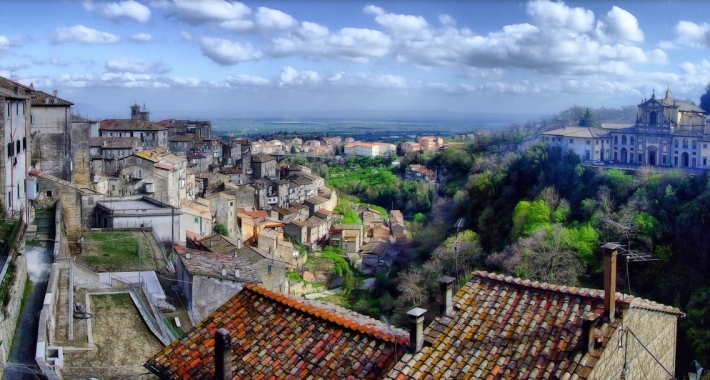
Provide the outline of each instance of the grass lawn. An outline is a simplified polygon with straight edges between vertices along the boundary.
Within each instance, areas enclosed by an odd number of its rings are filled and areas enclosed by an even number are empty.
[[[142,233],[135,231],[106,231],[104,232],[91,232],[83,234],[84,242],[81,255],[77,255],[77,260],[83,263],[94,271],[134,271],[138,270],[138,238],[142,236]],[[153,253],[144,237],[142,241],[141,264],[141,270],[156,270],[154,262],[152,258]]]

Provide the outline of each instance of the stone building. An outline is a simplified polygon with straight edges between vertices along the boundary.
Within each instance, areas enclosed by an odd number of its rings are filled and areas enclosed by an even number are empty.
[[[131,119],[109,119],[101,121],[99,127],[99,135],[110,137],[136,137],[140,139],[144,149],[153,148],[159,148],[168,149],[168,139],[167,128],[157,123],[150,122],[148,112],[139,110],[139,106],[135,105],[131,107]]]
[[[583,160],[609,160],[615,162],[654,166],[705,168],[710,167],[708,160],[710,137],[707,128],[705,112],[691,103],[674,99],[669,89],[661,100],[653,93],[650,99],[644,100],[637,108],[636,122],[632,126],[626,127],[605,129],[589,127],[567,127],[542,133],[542,138],[552,146],[559,147],[565,151],[572,150]]]
[[[113,175],[117,174],[120,169],[120,161],[126,157],[142,149],[142,143],[138,137],[107,137],[93,137],[89,138],[89,152],[91,160],[90,166],[92,174],[104,174]]]
[[[31,156],[28,144],[30,137],[30,126],[29,117],[31,110],[30,96],[32,89],[4,78],[0,78],[0,132],[5,140],[0,149],[0,181],[3,185],[2,207],[6,217],[18,218],[22,213],[28,221],[28,201],[26,185],[26,178],[29,168]]]
[[[173,237],[177,240],[182,229],[181,224],[183,220],[180,210],[175,210],[166,204],[145,196],[131,196],[120,198],[104,198],[95,203],[95,211],[90,221],[93,228],[129,228],[152,227],[158,237],[162,241],[172,241]],[[185,242],[185,238],[183,234],[181,242]]]
[[[238,222],[236,212],[237,208],[235,204],[236,200],[236,196],[223,192],[216,192],[218,193],[207,194],[206,199],[210,201],[210,205],[209,205],[215,225],[220,224],[224,225],[227,229],[229,237],[238,238]]]
[[[263,178],[276,179],[277,175],[277,164],[276,160],[273,156],[267,155],[258,156],[252,157],[251,163],[251,167],[253,170],[253,176],[254,180]]]

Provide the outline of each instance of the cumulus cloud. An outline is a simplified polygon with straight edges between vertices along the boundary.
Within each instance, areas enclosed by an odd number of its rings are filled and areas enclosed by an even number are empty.
[[[259,51],[255,50],[250,43],[245,43],[216,38],[203,37],[198,39],[197,41],[201,48],[204,55],[221,65],[233,65],[241,62],[260,59],[263,54]]]
[[[457,23],[455,19],[451,16],[447,14],[440,14],[438,17],[439,21],[443,26],[452,27],[456,27]]]
[[[249,75],[241,74],[226,77],[226,81],[229,85],[234,86],[263,86],[271,84],[271,81],[265,78],[258,76]]]
[[[311,71],[304,71],[300,72],[289,66],[285,66],[282,70],[279,76],[279,86],[304,85],[314,84],[321,81],[321,79],[317,72]]]
[[[150,21],[151,15],[150,9],[146,6],[134,0],[127,0],[119,2],[103,3],[95,6],[89,2],[85,3],[85,7],[90,10],[96,10],[97,13],[105,18],[116,21],[123,19],[128,19],[142,23],[146,23]]]
[[[603,17],[597,21],[597,30],[600,36],[604,38],[623,40],[635,42],[643,42],[644,38],[644,34],[639,28],[637,19],[632,14],[625,10],[614,5],[611,10]]]
[[[366,6],[363,11],[367,14],[374,16],[374,20],[391,39],[390,52],[397,62],[424,67],[459,67],[475,76],[479,72],[469,69],[503,69],[520,68],[556,74],[575,74],[610,73],[616,75],[627,75],[633,72],[628,65],[666,62],[665,53],[657,49],[648,53],[632,43],[643,41],[643,35],[634,16],[621,8],[614,7],[596,23],[593,11],[578,7],[571,7],[562,2],[553,2],[545,0],[533,0],[526,3],[526,13],[531,22],[508,25],[482,36],[466,28],[455,28],[448,17],[439,16],[442,28],[433,27],[422,16],[393,14],[373,5]],[[501,70],[487,72],[482,75],[500,75]]]
[[[287,29],[296,25],[297,21],[289,15],[281,11],[264,7],[259,7],[254,17],[254,20],[257,27],[267,30],[274,29]]]
[[[366,63],[372,58],[385,56],[388,52],[392,41],[389,36],[377,30],[354,28],[345,28],[333,33],[326,27],[319,24],[304,21],[300,26],[285,36],[273,39],[268,52],[275,56],[302,55],[309,58],[313,58],[321,56],[334,58],[361,63]]]
[[[161,74],[169,72],[171,69],[161,62],[151,62],[133,59],[123,57],[125,58],[113,59],[108,61],[105,66],[106,70],[110,72],[142,74],[155,73]]]
[[[69,28],[59,28],[55,30],[52,39],[52,44],[59,44],[71,42],[78,42],[84,44],[108,44],[120,41],[119,37],[113,34],[86,27],[82,25],[76,25]]]
[[[369,73],[364,73],[350,74],[342,72],[339,72],[325,79],[327,82],[333,85],[343,86],[362,87],[398,89],[407,87],[407,81],[403,78],[399,76],[389,74],[381,75],[377,75]]]
[[[688,21],[681,21],[674,27],[673,35],[675,43],[679,45],[700,48],[710,48],[710,24],[705,23],[699,24]]]
[[[137,33],[139,34],[135,34],[128,38],[132,41],[138,43],[142,43],[151,42],[155,40],[155,39],[151,34],[145,33]]]
[[[240,2],[230,2],[223,0],[204,1],[184,0],[175,0],[174,5],[174,14],[181,20],[193,25],[198,25],[210,22],[218,22],[242,19],[248,16],[252,13],[250,8]]]

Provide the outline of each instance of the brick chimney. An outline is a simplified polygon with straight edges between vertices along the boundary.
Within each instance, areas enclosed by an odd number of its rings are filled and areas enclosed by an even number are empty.
[[[231,341],[230,334],[225,328],[219,328],[215,334],[215,380],[232,380],[232,370],[231,366],[232,362]]]
[[[616,264],[617,250],[620,245],[613,243],[608,243],[602,246],[604,261],[604,289],[605,293],[604,304],[604,316],[609,322],[613,322],[615,318],[616,287],[617,275]]]
[[[420,308],[414,308],[407,313],[409,317],[410,349],[413,355],[422,349],[424,339],[423,334],[423,329],[424,315],[427,310]]]
[[[452,300],[453,294],[453,283],[455,280],[455,278],[447,276],[439,278],[438,281],[442,299],[442,302],[440,306],[440,316],[450,316],[453,312],[453,304]]]

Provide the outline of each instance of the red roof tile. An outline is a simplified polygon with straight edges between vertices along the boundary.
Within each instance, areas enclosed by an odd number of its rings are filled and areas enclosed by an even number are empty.
[[[432,378],[491,378],[495,379],[522,378],[528,379],[569,378],[587,379],[624,315],[610,323],[603,322],[597,327],[598,349],[586,353],[581,348],[583,314],[590,312],[600,315],[604,312],[604,291],[546,284],[476,270],[471,281],[464,285],[454,298],[454,315],[436,318],[424,332],[426,345],[414,356],[408,354],[387,375],[388,379]],[[650,301],[617,293],[616,300],[620,312],[630,308],[638,308],[678,316],[685,315],[677,309]]]
[[[243,290],[228,301],[180,339],[175,341],[148,361],[145,366],[164,379],[211,379],[214,375],[214,334],[218,328],[224,328],[231,332],[232,362],[233,373],[236,379],[273,378],[341,379],[351,375],[357,378],[379,378],[396,363],[394,340],[398,340],[400,353],[408,343],[408,338],[397,337],[352,320],[336,312],[324,309],[311,303],[267,290],[257,285],[246,284]]]

